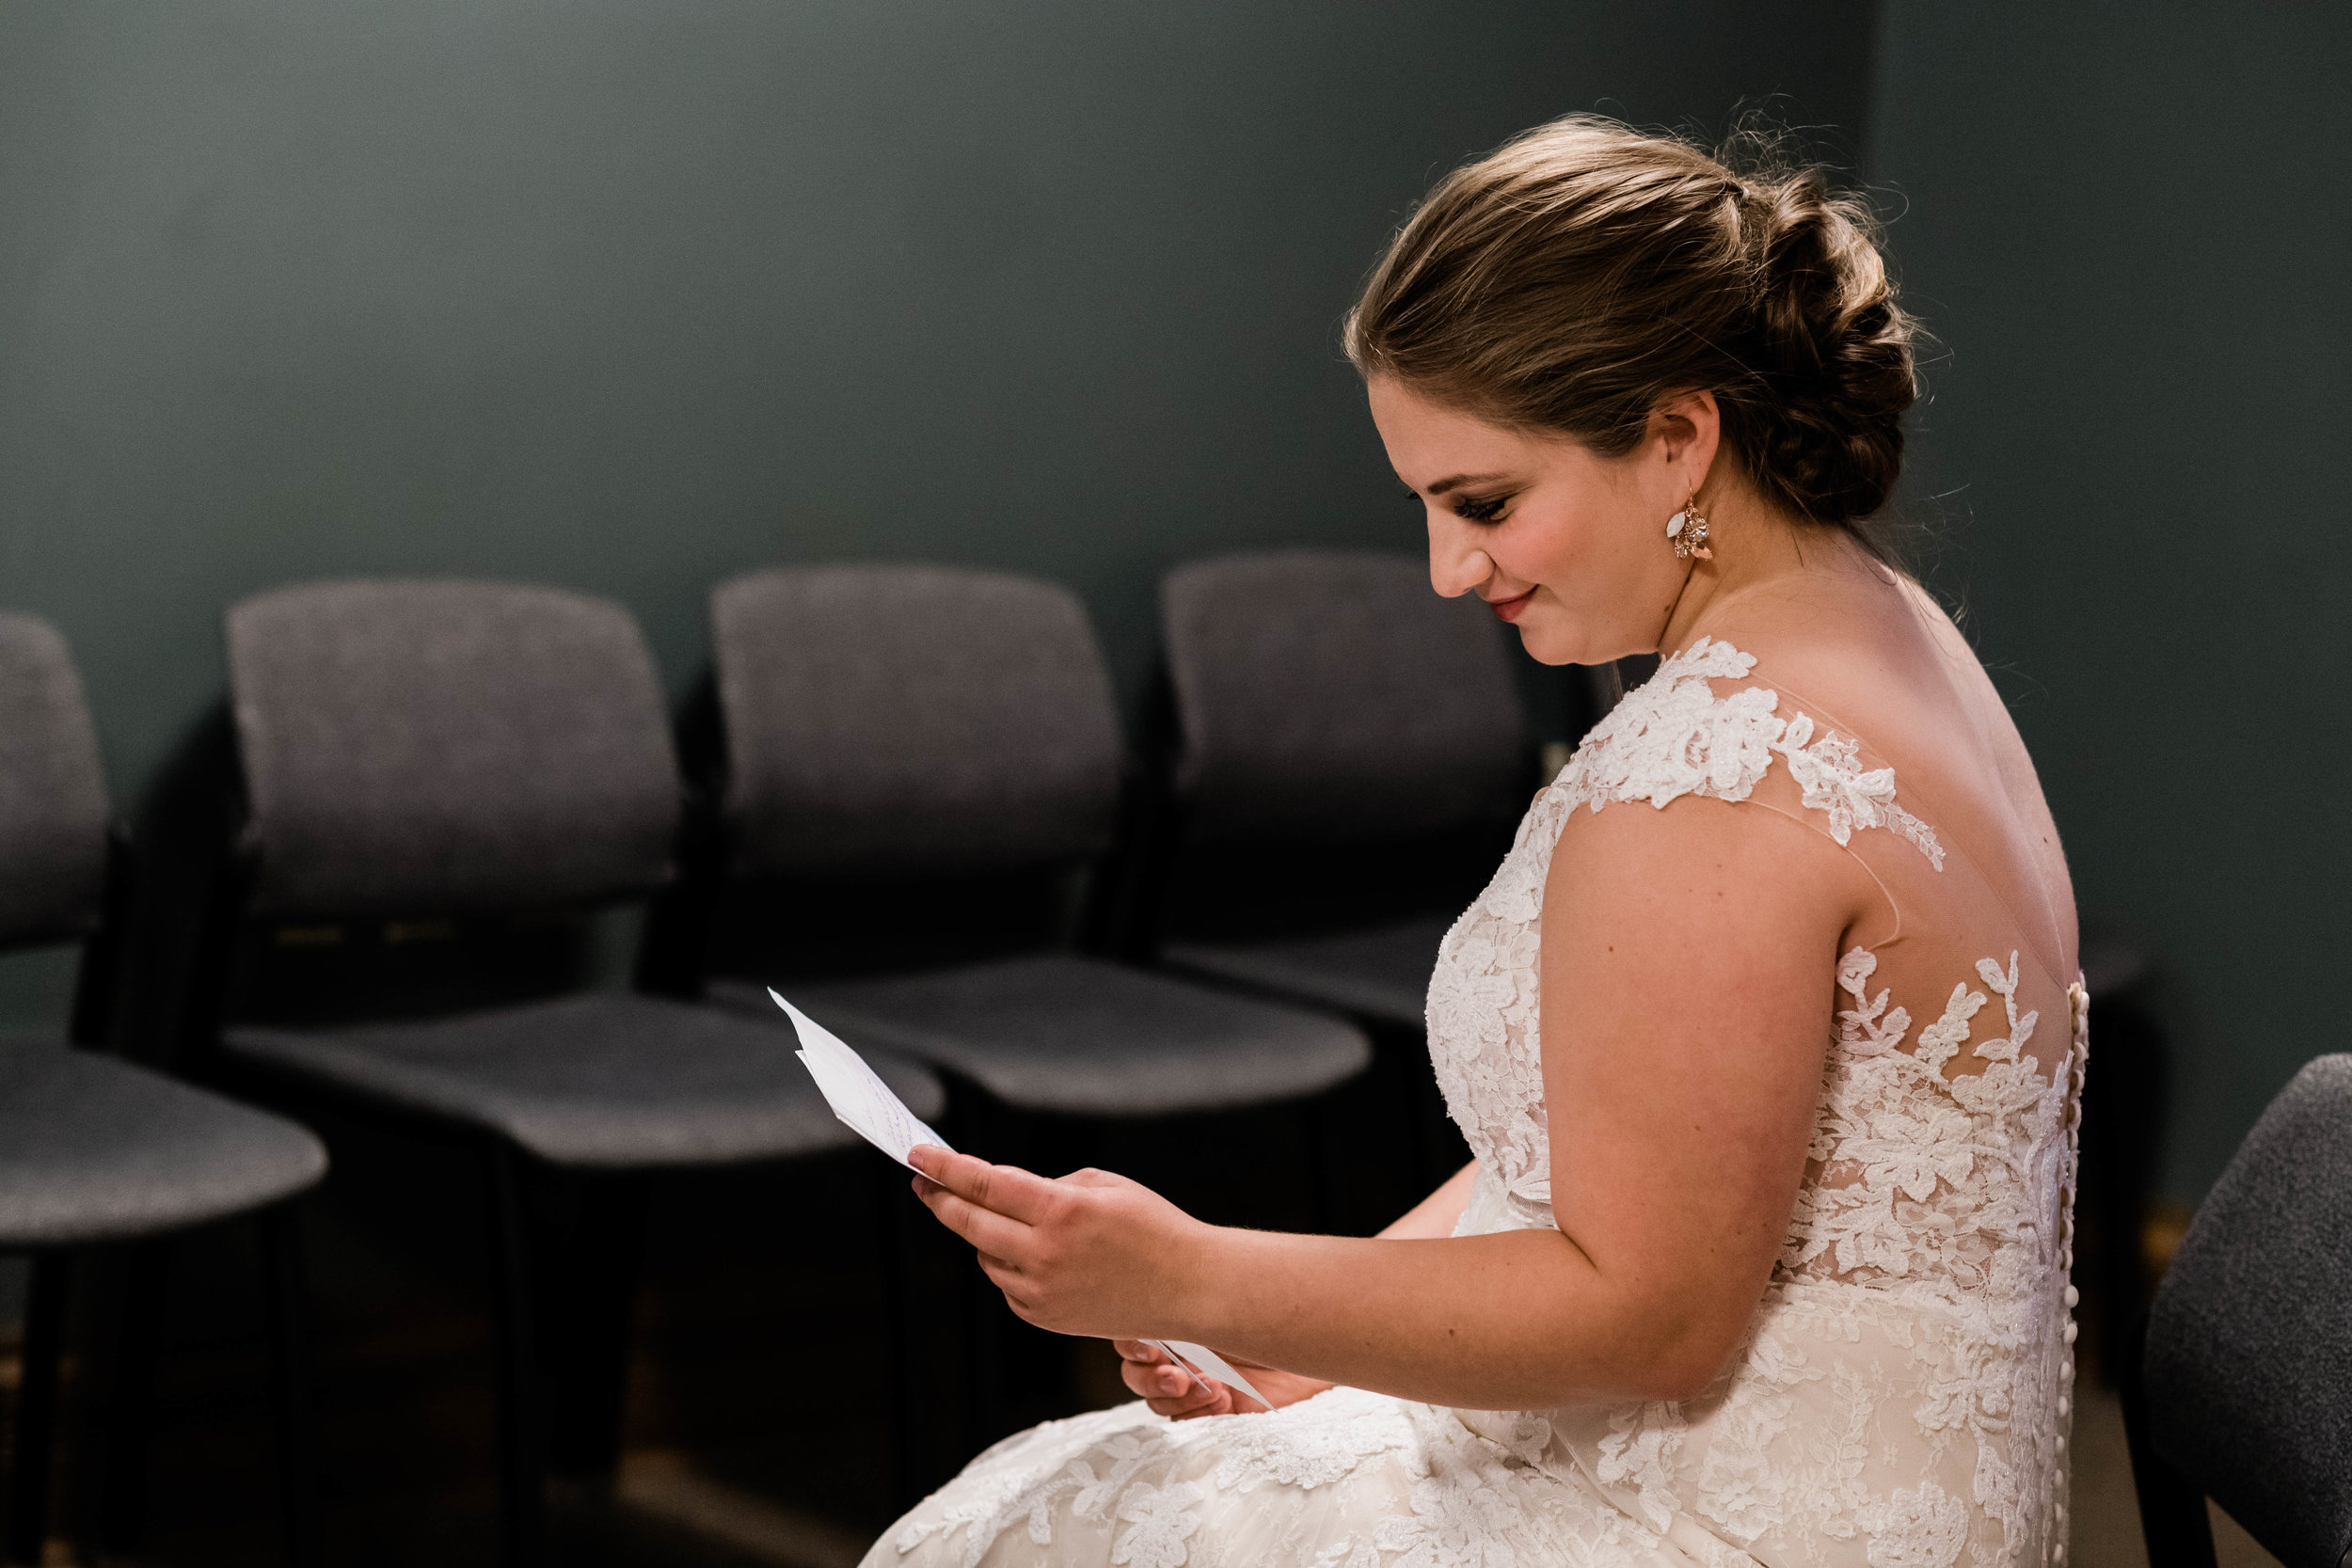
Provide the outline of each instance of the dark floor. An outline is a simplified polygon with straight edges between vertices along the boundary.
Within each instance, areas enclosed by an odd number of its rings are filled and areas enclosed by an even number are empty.
[[[593,1564],[846,1561],[895,1514],[882,1217],[895,1213],[914,1235],[941,1237],[921,1283],[941,1411],[927,1479],[937,1481],[988,1435],[1120,1396],[1108,1347],[1041,1336],[995,1308],[991,1353],[1009,1372],[996,1399],[976,1408],[958,1362],[973,1271],[876,1155],[861,1150],[796,1166],[667,1177],[657,1184],[628,1375],[623,1467],[613,1496],[559,1495],[554,1517],[559,1561]],[[306,1214],[328,1561],[362,1568],[418,1563],[461,1568],[495,1558],[490,1327],[478,1165],[468,1152],[324,1121],[337,1167]],[[276,1531],[257,1249],[249,1230],[231,1225],[175,1245],[151,1441],[149,1522],[137,1560],[199,1565],[270,1561]],[[1205,1218],[1295,1229],[1393,1211],[1418,1173],[1372,1169],[1316,1181],[1307,1153],[1326,1141],[1292,1109],[1133,1127],[993,1127],[1041,1170],[1098,1163],[1152,1181]],[[61,1508],[80,1497],[70,1445],[59,1486]],[[1361,1162],[1325,1148],[1341,1171]]]
[[[552,1518],[557,1561],[596,1568],[849,1567],[895,1513],[883,1217],[912,1221],[908,1235],[939,1236],[880,1159],[861,1150],[807,1165],[667,1178],[657,1186],[629,1368],[623,1464],[609,1494],[559,1487]],[[361,1568],[485,1566],[495,1560],[490,1338],[478,1176],[463,1151],[326,1124],[339,1164],[308,1213],[328,1561]],[[189,1239],[176,1248],[152,1440],[150,1528],[135,1560],[194,1567],[272,1561],[276,1538],[257,1261],[250,1234],[232,1226]],[[1368,1228],[1424,1175],[1364,1148],[1333,1147],[1331,1128],[1381,1120],[1377,1085],[1310,1124],[1293,1111],[1222,1116],[1152,1127],[993,1127],[985,1152],[1055,1171],[1095,1163],[1150,1180],[1207,1219],[1276,1227]],[[993,1402],[977,1408],[958,1362],[973,1275],[957,1250],[940,1247],[914,1273],[941,1412],[928,1463],[934,1481],[994,1433],[1123,1398],[1107,1346],[1044,1337],[1000,1315],[985,1351],[1007,1373]],[[2098,1315],[2086,1310],[2085,1389],[2076,1438],[2073,1561],[2080,1568],[2136,1568],[2145,1560],[2113,1399],[2093,1386]],[[2217,1525],[2225,1568],[2259,1568],[2271,1560],[2225,1517]],[[59,1490],[73,1497],[71,1450]]]

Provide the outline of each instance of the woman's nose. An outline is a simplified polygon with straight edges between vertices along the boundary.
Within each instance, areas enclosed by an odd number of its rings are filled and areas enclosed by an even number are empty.
[[[1433,514],[1429,521],[1430,572],[1433,588],[1441,596],[1452,598],[1473,591],[1494,575],[1494,562],[1457,519],[1441,518]]]

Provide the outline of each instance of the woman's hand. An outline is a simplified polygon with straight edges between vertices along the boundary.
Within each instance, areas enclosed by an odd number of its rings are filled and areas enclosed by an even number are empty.
[[[1120,1176],[1087,1168],[1057,1180],[923,1145],[910,1156],[920,1170],[914,1190],[941,1222],[976,1246],[983,1270],[1022,1319],[1053,1331],[1093,1338],[1182,1337],[1187,1328],[1185,1302],[1210,1272],[1206,1255],[1215,1231],[1148,1189]]]
[[[1259,1413],[1261,1406],[1216,1379],[1198,1378],[1152,1345],[1122,1338],[1114,1344],[1122,1358],[1121,1376],[1128,1387],[1145,1400],[1152,1411],[1174,1420],[1215,1415]],[[1230,1363],[1248,1373],[1249,1382],[1278,1409],[1295,1403],[1332,1387],[1333,1384],[1229,1356]]]

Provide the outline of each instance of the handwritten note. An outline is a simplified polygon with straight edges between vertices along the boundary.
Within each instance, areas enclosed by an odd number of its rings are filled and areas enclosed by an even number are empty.
[[[811,1074],[837,1119],[904,1167],[914,1170],[908,1157],[914,1148],[923,1144],[950,1148],[939,1134],[913,1114],[855,1051],[770,988],[769,995],[788,1016],[803,1045],[796,1053]],[[1185,1341],[1146,1340],[1200,1381],[1215,1378],[1270,1410],[1270,1402],[1232,1367],[1211,1349]]]
[[[948,1149],[946,1140],[913,1114],[854,1050],[790,1004],[771,988],[768,993],[791,1020],[803,1046],[797,1053],[817,1083],[836,1118],[901,1165],[915,1170],[907,1157],[914,1147],[926,1143]]]

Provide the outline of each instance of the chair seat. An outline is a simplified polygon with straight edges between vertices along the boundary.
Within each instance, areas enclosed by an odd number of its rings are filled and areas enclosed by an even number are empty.
[[[1231,1108],[1306,1097],[1342,1083],[1369,1065],[1371,1047],[1359,1030],[1337,1019],[1222,992],[1133,968],[1079,957],[1054,954],[904,977],[793,984],[787,990],[794,1003],[856,1045],[904,1052],[971,1081],[1005,1103],[1032,1112],[1103,1117],[1154,1116]],[[739,982],[717,982],[712,999],[784,1022],[760,987]]]
[[[1452,917],[1431,917],[1362,930],[1248,944],[1170,942],[1162,957],[1169,966],[1302,1001],[1335,1007],[1375,1022],[1417,1029],[1423,1027],[1427,992],[1439,943],[1452,924]]]
[[[440,1020],[304,1030],[239,1025],[224,1032],[223,1049],[241,1060],[390,1105],[500,1132],[540,1159],[564,1166],[614,1168],[704,1164],[814,1154],[851,1146],[857,1137],[834,1118],[787,1036],[726,1011],[628,993],[591,993]],[[918,1066],[882,1057],[873,1067],[920,1117],[937,1116],[945,1101],[937,1078]]]
[[[18,1248],[91,1244],[167,1233],[247,1212],[294,1196],[317,1182],[327,1168],[326,1150],[309,1132],[291,1122],[117,1059],[50,1042],[0,1047],[0,1246]]]

